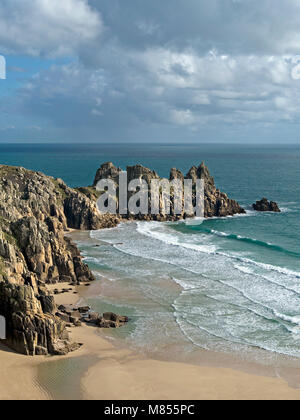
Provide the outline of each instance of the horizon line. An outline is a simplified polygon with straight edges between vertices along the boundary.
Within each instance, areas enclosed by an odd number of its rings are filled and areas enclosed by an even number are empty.
[[[267,142],[173,142],[135,142],[129,141],[119,142],[121,141],[115,142],[74,142],[64,141],[62,142],[58,141],[40,142],[14,141],[9,142],[0,142],[0,146],[15,145],[83,145],[81,146],[88,145],[111,145],[109,146],[118,145],[154,145],[174,146],[183,145],[181,146],[190,145],[219,145],[250,146],[300,146],[299,142],[290,143],[282,142],[273,142],[275,143]]]

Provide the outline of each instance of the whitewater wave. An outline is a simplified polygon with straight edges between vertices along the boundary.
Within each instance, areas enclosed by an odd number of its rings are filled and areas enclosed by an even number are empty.
[[[227,233],[219,231],[212,229],[206,228],[203,226],[198,225],[197,232],[219,237],[229,240],[242,242],[253,245],[266,248],[274,251],[283,253],[287,255],[299,258],[300,257],[300,253],[289,250],[277,245],[267,242],[262,241],[254,238],[245,237],[237,234],[231,233]]]
[[[191,235],[175,230],[173,224],[154,222],[137,222],[123,227],[118,233],[106,234],[101,231],[94,236],[114,246],[110,248],[128,255],[164,263],[154,268],[173,275],[171,279],[183,289],[173,302],[165,301],[165,310],[172,305],[173,309],[172,314],[183,335],[197,346],[209,349],[235,349],[258,348],[277,353],[298,356],[298,344],[300,332],[300,317],[297,313],[300,291],[294,290],[292,286],[297,287],[297,280],[300,276],[299,272],[274,265],[257,262],[240,253],[231,254],[212,242],[210,235],[217,235],[227,239],[231,234],[211,229],[209,233],[200,231],[198,235]],[[224,320],[222,311],[229,308],[233,319]],[[166,268],[167,264],[196,275],[192,276],[183,272]],[[257,243],[254,239],[236,235],[232,240],[249,240]],[[148,296],[157,305],[157,296]],[[261,246],[273,247],[273,244],[265,243]],[[122,264],[126,263],[127,259],[121,256]],[[144,240],[140,235],[153,239]],[[252,335],[251,325],[256,326]],[[204,311],[198,315],[197,308]],[[183,251],[184,248],[195,252]],[[139,262],[148,267],[148,263]],[[206,253],[212,257],[205,257]],[[148,333],[143,330],[142,335]],[[145,284],[141,285],[144,291]],[[246,275],[241,275],[236,270]],[[210,304],[207,298],[212,300]],[[264,331],[266,326],[266,336]]]
[[[213,245],[209,245],[191,244],[183,242],[180,242],[180,238],[171,234],[165,232],[152,230],[163,225],[158,222],[148,222],[144,223],[139,221],[137,224],[137,231],[141,234],[161,241],[169,245],[177,246],[195,250],[201,252],[213,254],[218,250],[217,246]]]
[[[292,316],[285,315],[275,310],[273,310],[275,314],[278,318],[280,318],[285,321],[293,324],[296,325],[300,326],[300,315]]]
[[[214,229],[201,228],[200,232],[205,232],[205,233],[221,237],[224,237],[230,240],[239,241],[258,246],[267,248],[275,251],[284,253],[288,255],[297,257],[298,258],[300,257],[300,253],[288,250],[280,246],[267,242],[266,242],[256,239],[245,237],[242,236],[237,234],[227,233],[219,231],[213,230]]]
[[[185,242],[180,241],[178,237],[166,232],[158,231],[154,229],[160,226],[159,222],[153,222],[147,223],[139,222],[137,225],[137,231],[141,234],[156,239],[169,245],[185,248],[204,253],[218,255],[223,256],[227,258],[239,261],[250,265],[254,265],[268,271],[275,271],[284,275],[300,278],[300,272],[298,272],[285,268],[255,261],[249,258],[220,251],[216,245],[201,245]],[[263,243],[267,246],[274,247],[271,244]],[[274,245],[277,250],[278,247]]]

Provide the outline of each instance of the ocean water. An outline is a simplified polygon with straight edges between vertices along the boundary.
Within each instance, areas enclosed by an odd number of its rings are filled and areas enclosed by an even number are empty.
[[[198,348],[233,354],[246,355],[266,361],[278,355],[300,357],[300,234],[299,227],[300,205],[300,147],[292,146],[184,145],[74,145],[0,145],[0,163],[20,165],[62,178],[72,186],[90,185],[100,164],[109,160],[120,166],[140,163],[154,169],[163,176],[168,176],[169,169],[174,166],[186,172],[191,166],[206,162],[219,188],[241,203],[247,210],[247,214],[223,219],[210,219],[198,224],[142,222],[123,224],[115,229],[91,232],[91,241],[81,241],[79,245],[87,262],[95,272],[103,287],[90,301],[95,310],[112,310],[129,315],[132,320],[124,329],[108,333],[113,337],[124,340],[131,345],[160,354],[168,352],[190,354]],[[264,196],[278,202],[282,210],[280,214],[253,212],[251,204]],[[95,248],[95,240],[100,246]]]

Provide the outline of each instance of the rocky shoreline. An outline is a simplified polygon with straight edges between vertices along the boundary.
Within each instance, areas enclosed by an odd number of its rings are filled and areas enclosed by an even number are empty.
[[[70,188],[61,180],[52,178],[43,174],[16,167],[0,166],[0,314],[6,318],[7,337],[5,344],[20,353],[27,355],[65,354],[78,348],[78,344],[69,341],[65,323],[56,316],[57,309],[52,295],[48,291],[47,284],[62,282],[77,284],[93,281],[94,277],[87,265],[83,263],[77,246],[64,234],[70,229],[91,230],[116,226],[118,222],[117,216],[100,215],[96,208],[96,204],[82,193]]]
[[[71,230],[96,230],[115,227],[123,220],[146,220],[171,221],[193,216],[183,213],[177,216],[171,210],[171,215],[164,214],[161,207],[160,214],[153,216],[100,214],[95,203],[100,193],[94,188],[100,179],[110,178],[117,184],[121,169],[115,167],[111,162],[102,165],[97,172],[93,186],[74,189],[70,188],[61,180],[19,167],[0,166],[0,314],[6,318],[7,336],[4,344],[21,354],[30,355],[64,355],[79,348],[81,344],[71,343],[67,329],[68,323],[79,326],[81,322],[88,322],[102,328],[122,326],[129,319],[113,314],[96,314],[88,310],[82,317],[80,308],[57,307],[54,296],[57,292],[53,289],[53,285],[64,282],[71,287],[92,282],[94,277],[88,266],[84,263],[77,247],[65,234]],[[192,167],[186,176],[194,182],[198,179],[205,179],[205,217],[223,217],[246,212],[239,204],[217,189],[207,167],[203,163],[198,167]],[[155,171],[137,165],[126,169],[130,180],[140,178],[150,183],[152,178],[159,179]],[[170,180],[177,178],[183,182],[184,176],[179,170],[172,168],[170,175]]]

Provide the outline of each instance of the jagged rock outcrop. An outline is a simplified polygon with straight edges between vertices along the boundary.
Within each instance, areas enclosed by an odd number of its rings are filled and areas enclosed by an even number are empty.
[[[179,170],[175,168],[172,168],[170,172],[170,181],[175,180],[173,179],[178,179],[183,182],[184,181],[184,177],[183,173]]]
[[[146,181],[149,186],[151,185],[151,180],[154,179],[160,179],[159,175],[156,172],[149,169],[140,165],[136,165],[134,166],[128,166],[127,169],[127,175],[128,183],[129,183],[133,180],[138,179],[142,179]]]
[[[88,230],[117,225],[118,218],[99,214],[95,202],[80,192],[70,188],[61,180],[52,178],[36,172],[14,167],[0,166],[0,314],[6,318],[7,326],[7,345],[19,352],[28,355],[53,354],[65,354],[77,348],[77,344],[70,344],[63,320],[56,316],[57,309],[53,298],[47,290],[47,284],[62,281],[66,281],[75,284],[92,281],[94,277],[86,264],[84,264],[77,248],[65,235],[67,228]]]
[[[108,162],[101,165],[96,174],[94,181],[93,186],[96,187],[98,182],[103,179],[109,179],[113,180],[117,185],[119,181],[119,175],[122,170],[120,168],[116,168],[113,164],[112,162]]]
[[[204,179],[205,183],[204,191],[205,193],[205,200],[204,202],[205,206],[204,213],[205,217],[221,217],[232,216],[236,214],[243,214],[247,212],[235,201],[229,198],[226,193],[221,192],[220,190],[216,188],[214,178],[210,174],[208,169],[204,163],[202,163],[197,170],[196,174],[198,179]]]
[[[124,316],[122,316],[109,312],[110,313],[105,313],[102,315],[98,313],[94,312],[93,312],[89,314],[88,313],[88,317],[81,319],[86,323],[94,325],[100,328],[108,329],[109,328],[118,328],[123,326],[129,321],[128,317]]]
[[[30,285],[17,285],[4,282],[0,282],[0,303],[1,313],[6,319],[7,337],[6,344],[18,352],[27,355],[45,355],[49,354],[58,355],[63,355],[80,347],[77,343],[70,343],[67,331],[65,328],[65,323],[61,321],[53,314],[45,311],[38,296],[35,295],[34,290]]]
[[[203,162],[199,167],[194,166],[190,169],[185,177],[179,169],[171,168],[169,181],[178,180],[183,184],[185,179],[191,179],[194,185],[198,179],[204,179],[204,215],[206,218],[213,217],[222,217],[231,216],[237,214],[242,214],[246,211],[234,200],[230,199],[227,195],[216,188],[214,180],[210,174],[208,169]],[[162,195],[159,199],[159,214],[153,215],[149,214],[145,215],[141,214],[136,215],[128,214],[121,217],[129,219],[168,221],[180,220],[180,219],[193,216],[192,214],[188,214],[184,211],[180,214],[175,214],[174,207],[174,191],[172,191],[169,200],[171,209],[170,214],[165,214]],[[128,183],[136,179],[142,179],[146,181],[150,190],[151,180],[159,180],[161,179],[157,173],[140,165],[127,167],[127,175]],[[116,167],[111,163],[106,163],[98,170],[95,178],[94,187],[99,180],[108,178],[113,180],[118,187],[119,177],[121,169]],[[151,206],[151,198],[149,193],[149,209]],[[134,193],[132,192],[128,194],[128,200]],[[195,202],[195,194],[193,199]]]
[[[262,198],[262,200],[258,201],[254,204],[253,205],[254,210],[261,212],[273,212],[280,213],[281,211],[277,203],[272,201],[269,202],[267,198]]]

